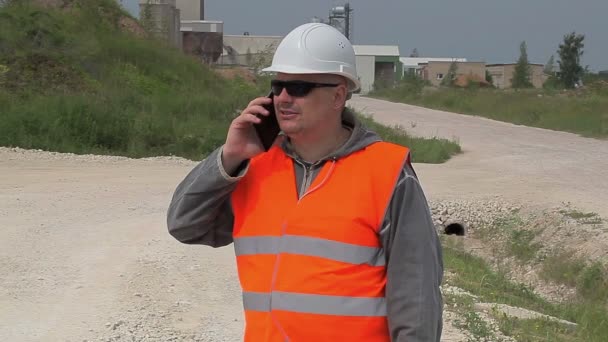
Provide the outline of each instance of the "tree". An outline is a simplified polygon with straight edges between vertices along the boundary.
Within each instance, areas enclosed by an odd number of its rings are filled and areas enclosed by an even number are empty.
[[[580,64],[580,57],[582,57],[584,44],[583,45],[584,35],[577,35],[574,31],[564,36],[564,42],[559,45],[558,51],[560,59],[559,63],[560,69],[559,78],[566,88],[574,88],[579,81],[584,71],[583,67]]]
[[[419,53],[417,49],[418,48],[414,48],[411,53],[409,57],[419,57]]]
[[[530,80],[530,67],[528,62],[526,41],[523,41],[520,45],[520,56],[516,65],[512,82],[512,88],[529,88],[533,87],[533,86]]]
[[[454,85],[455,80],[457,73],[457,65],[456,61],[453,61],[450,65],[447,75],[444,76],[441,82],[442,87],[443,86],[447,86],[449,87]]]
[[[253,56],[249,47],[248,46],[245,57],[246,61],[245,62],[247,66],[251,66],[253,63]]]
[[[153,20],[152,8],[151,1],[147,0],[145,4],[142,4],[143,9],[141,10],[140,19],[142,26],[148,35],[153,35],[156,30],[156,25]]]
[[[248,66],[253,68],[254,73],[258,74],[262,68],[268,67],[272,62],[273,55],[276,50],[277,46],[273,43],[269,43],[261,50],[257,52],[252,60],[252,64]]]
[[[492,75],[488,70],[486,70],[485,75],[485,80],[491,85],[495,84],[494,83]]]
[[[553,75],[555,68],[554,56],[552,54],[551,56],[545,65],[543,72],[548,75]]]

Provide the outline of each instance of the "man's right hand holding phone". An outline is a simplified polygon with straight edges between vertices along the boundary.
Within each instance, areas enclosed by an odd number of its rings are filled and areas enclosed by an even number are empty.
[[[242,111],[240,115],[233,120],[229,127],[225,144],[224,145],[222,155],[222,163],[225,171],[229,174],[233,174],[242,162],[255,156],[265,151],[257,136],[253,124],[261,123],[262,119],[256,116],[261,115],[266,116],[271,113],[262,106],[272,103],[272,99],[267,97],[260,97],[251,101],[248,106]]]

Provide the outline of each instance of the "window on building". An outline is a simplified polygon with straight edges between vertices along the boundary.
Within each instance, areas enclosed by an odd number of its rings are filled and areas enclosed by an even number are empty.
[[[436,80],[442,80],[444,78],[444,74],[442,73],[438,73],[436,78],[438,79]]]

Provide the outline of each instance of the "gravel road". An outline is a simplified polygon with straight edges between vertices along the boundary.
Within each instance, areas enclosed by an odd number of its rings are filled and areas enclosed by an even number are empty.
[[[5,148],[0,149],[0,341],[238,341],[243,327],[242,307],[232,247],[215,249],[180,244],[166,233],[165,212],[175,186],[196,163],[181,159],[165,157],[136,160],[118,157],[73,155]],[[583,138],[571,134],[517,126],[483,119],[358,97],[354,97],[349,104],[373,114],[380,121],[402,125],[413,133],[427,136],[456,137],[464,148],[463,154],[442,165],[415,165],[429,198],[434,200],[479,199],[500,196],[523,205],[550,206],[569,201],[581,208],[608,217],[608,141]],[[446,341],[458,341],[458,331],[453,333],[448,321]]]
[[[489,198],[497,195],[511,201],[538,206],[557,206],[564,202],[571,202],[573,206],[608,217],[608,141],[581,137],[575,134],[515,125],[473,116],[464,115],[355,96],[348,104],[386,124],[403,126],[411,134],[429,137],[438,137],[457,140],[465,152],[441,165],[420,164],[415,166],[425,190],[430,197],[452,199]]]

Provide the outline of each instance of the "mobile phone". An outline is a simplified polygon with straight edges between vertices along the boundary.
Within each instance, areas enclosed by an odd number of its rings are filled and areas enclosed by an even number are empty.
[[[269,115],[266,116],[260,115],[257,116],[261,119],[261,123],[253,125],[259,138],[266,152],[270,149],[279,133],[280,133],[280,127],[277,120],[274,107],[274,103],[272,102],[267,105],[262,106],[269,111]],[[273,99],[273,95],[272,90],[268,96],[268,97]]]

